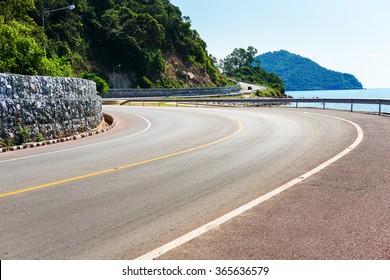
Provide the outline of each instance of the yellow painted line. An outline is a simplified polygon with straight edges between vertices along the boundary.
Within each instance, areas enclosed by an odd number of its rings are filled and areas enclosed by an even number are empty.
[[[127,169],[134,167],[161,160],[173,157],[188,153],[211,146],[220,143],[229,139],[240,133],[243,129],[243,125],[241,121],[237,120],[238,119],[228,118],[237,122],[238,128],[235,132],[227,136],[212,142],[192,148],[173,153],[150,159],[118,167],[96,172],[78,176],[62,180],[49,183],[27,188],[5,193],[0,194],[0,198],[7,197],[28,192],[59,185],[63,184],[93,177],[113,172],[120,170]]]

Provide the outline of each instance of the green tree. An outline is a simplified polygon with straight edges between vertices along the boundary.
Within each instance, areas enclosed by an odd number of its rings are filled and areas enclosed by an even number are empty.
[[[28,16],[28,12],[34,9],[35,8],[34,4],[34,0],[0,0],[0,16],[2,16],[5,22],[9,22],[10,21],[15,20],[23,22],[27,22],[31,23],[32,19]]]
[[[97,91],[104,94],[108,93],[108,88],[109,88],[107,83],[105,80],[93,73],[84,72],[79,75],[80,79],[81,78],[90,80],[95,82],[96,83]]]
[[[14,20],[8,21],[6,24],[0,15],[0,72],[7,72],[31,75],[38,74],[44,72],[44,67],[43,62],[44,52],[42,48],[38,43],[36,39],[36,29],[29,25],[23,24]]]
[[[34,0],[8,0],[0,2],[0,72],[8,72],[20,74],[33,75],[68,76],[72,74],[72,70],[66,58],[55,55],[51,58],[47,58],[43,49],[43,44],[45,40],[45,36],[42,28],[27,14],[35,9]]]
[[[224,73],[228,76],[229,76],[236,70],[241,68],[245,66],[250,66],[254,59],[257,53],[257,49],[251,46],[249,46],[246,50],[242,48],[235,48],[232,53],[222,60],[221,61],[220,65]]]
[[[255,59],[257,51],[254,47],[248,47],[247,50],[241,48],[237,48],[229,55],[221,61],[223,72],[230,77],[237,80],[266,86],[270,88],[266,93],[276,97],[283,97],[285,93],[284,84],[283,80],[279,76],[274,73],[269,73],[263,69]],[[255,66],[252,66],[254,61]]]

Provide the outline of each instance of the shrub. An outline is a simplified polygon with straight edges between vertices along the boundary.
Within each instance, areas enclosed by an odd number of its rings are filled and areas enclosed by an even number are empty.
[[[109,89],[107,82],[103,79],[95,74],[96,73],[83,72],[78,76],[81,78],[90,80],[95,82],[97,87],[97,90],[99,93],[106,94],[108,93],[108,87]]]

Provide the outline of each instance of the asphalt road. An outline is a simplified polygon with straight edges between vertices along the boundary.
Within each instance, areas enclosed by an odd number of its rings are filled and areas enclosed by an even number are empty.
[[[112,107],[106,106],[105,111],[113,115],[117,121],[116,127],[109,132],[80,140],[26,150],[0,154],[0,259],[118,259],[135,258],[196,228],[291,180],[318,165],[348,147],[356,139],[356,130],[352,125],[340,120],[293,109],[252,109]]]
[[[364,132],[364,137],[358,146],[340,159],[303,181],[282,193],[258,205],[212,230],[160,256],[161,259],[226,259],[285,260],[390,260],[390,168],[389,161],[390,147],[389,143],[390,135],[389,116],[384,116],[336,111],[310,110],[310,111],[348,119],[359,125]]]

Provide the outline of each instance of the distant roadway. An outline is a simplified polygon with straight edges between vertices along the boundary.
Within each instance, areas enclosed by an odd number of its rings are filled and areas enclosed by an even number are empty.
[[[353,143],[357,135],[355,127],[345,121],[296,109],[268,109],[133,107],[104,106],[104,110],[115,117],[117,124],[111,131],[79,140],[19,151],[0,154],[0,259],[132,259],[148,252],[270,191],[315,167],[347,148]],[[220,254],[220,258],[234,258],[225,254]],[[349,174],[339,180],[348,180]],[[314,111],[324,114],[330,114],[325,111]]]

